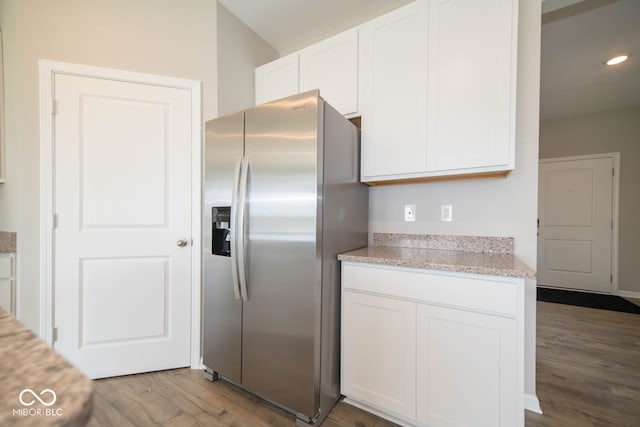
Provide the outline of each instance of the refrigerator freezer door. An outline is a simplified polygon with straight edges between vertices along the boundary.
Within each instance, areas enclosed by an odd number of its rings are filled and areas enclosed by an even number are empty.
[[[318,194],[321,170],[318,166],[319,150],[318,122],[319,118],[317,90],[253,108],[245,111],[245,158],[248,162],[246,250],[247,278],[247,297],[243,310],[243,386],[298,413],[315,416],[319,406],[320,287],[321,283],[318,233],[320,221]]]
[[[206,123],[205,162],[203,205],[203,288],[204,298],[203,331],[203,361],[206,366],[234,382],[241,383],[242,303],[236,296],[238,288],[233,279],[232,262],[236,261],[235,247],[231,244],[231,256],[213,255],[212,250],[212,234],[215,218],[211,218],[214,207],[231,207],[231,219],[235,214],[235,203],[238,181],[239,165],[242,157],[244,141],[243,129],[244,123],[244,113],[240,112],[211,121]],[[228,237],[233,238],[233,228]],[[231,227],[235,226],[232,218]]]

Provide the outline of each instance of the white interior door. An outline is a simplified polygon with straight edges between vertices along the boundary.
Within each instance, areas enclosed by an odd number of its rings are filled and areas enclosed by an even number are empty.
[[[584,290],[603,293],[612,293],[613,179],[613,157],[608,157],[568,160],[546,160],[540,162],[539,175],[539,226],[538,249],[538,285]]]
[[[96,378],[186,366],[190,364],[191,282],[191,99],[189,90],[162,86],[56,73],[53,84],[56,109],[54,120],[54,205],[57,221],[54,236],[54,324],[57,329],[55,348],[90,377]]]

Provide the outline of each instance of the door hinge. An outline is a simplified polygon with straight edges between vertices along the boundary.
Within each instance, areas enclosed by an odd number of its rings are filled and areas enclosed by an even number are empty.
[[[614,282],[613,281],[613,276],[611,273],[610,278],[610,283]]]
[[[52,330],[52,342],[57,342],[58,338],[58,329],[57,327],[53,327]]]
[[[612,168],[612,176],[615,176],[615,168]]]
[[[54,115],[57,113],[57,104],[55,99],[52,99],[51,102],[51,114]]]
[[[614,228],[614,223],[615,222],[611,221],[611,230],[615,229]]]
[[[55,229],[58,227],[58,214],[53,214],[52,224],[52,228]]]

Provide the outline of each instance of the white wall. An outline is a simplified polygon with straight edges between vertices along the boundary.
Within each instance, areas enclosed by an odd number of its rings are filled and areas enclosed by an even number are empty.
[[[39,142],[38,58],[200,80],[203,84],[203,119],[217,117],[217,59],[216,2],[209,0],[189,0],[188,5],[182,0],[55,0],[1,0],[0,5],[0,25],[4,39],[7,165],[7,184],[0,184],[0,230],[18,232],[18,317],[29,327],[38,333],[39,323]]]
[[[218,112],[220,116],[238,111],[254,105],[255,97],[255,68],[279,57],[278,52],[235,16],[219,3],[217,16],[218,42]]]
[[[540,128],[540,159],[559,157],[616,152],[621,152],[619,216],[619,275],[618,286],[620,291],[640,293],[640,264],[637,260],[638,248],[640,240],[640,189],[640,106],[636,107],[570,118],[542,121]]]
[[[515,254],[535,271],[537,251],[537,231],[536,226],[537,210],[538,144],[539,109],[540,33],[540,1],[520,0],[517,97],[516,168],[507,178],[439,182],[370,188],[370,233],[382,232],[496,236],[515,237]],[[535,396],[535,282],[531,281],[527,286],[526,347],[526,392]],[[447,223],[439,221],[441,204],[453,204],[453,222]],[[403,204],[416,204],[416,222],[403,222]]]

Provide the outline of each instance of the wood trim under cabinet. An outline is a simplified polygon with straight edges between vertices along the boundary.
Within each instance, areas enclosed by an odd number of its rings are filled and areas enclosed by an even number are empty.
[[[507,171],[497,171],[473,173],[458,175],[446,175],[425,177],[409,178],[391,180],[371,181],[363,181],[363,183],[372,186],[383,186],[392,185],[409,184],[431,182],[451,181],[472,179],[506,178],[511,173],[511,169]]]

